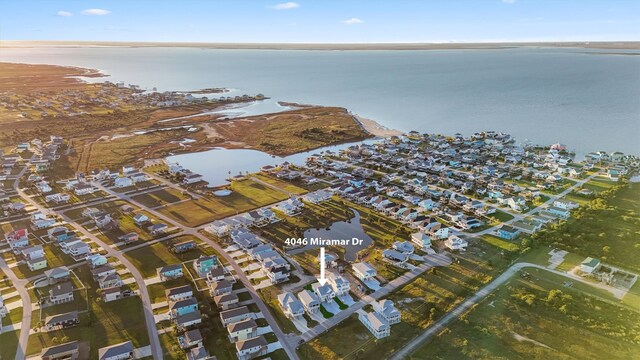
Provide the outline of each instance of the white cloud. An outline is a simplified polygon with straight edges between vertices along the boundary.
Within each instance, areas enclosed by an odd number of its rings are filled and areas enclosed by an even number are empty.
[[[59,11],[58,10],[57,15],[60,16],[65,17],[69,17],[73,15],[72,13],[67,11],[61,11],[63,10]]]
[[[360,24],[364,23],[364,21],[358,18],[350,18],[350,19],[342,21],[344,24],[351,25]]]
[[[102,9],[87,9],[80,12],[84,15],[97,15],[101,16],[103,15],[107,15],[111,13],[111,11]]]
[[[286,2],[284,3],[280,3],[272,7],[273,9],[278,10],[288,10],[298,8],[301,6],[298,3],[294,2]]]
[[[513,4],[518,0],[502,0],[502,3],[509,4]]]

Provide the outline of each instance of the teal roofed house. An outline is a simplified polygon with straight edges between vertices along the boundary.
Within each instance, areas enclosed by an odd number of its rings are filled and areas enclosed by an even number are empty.
[[[207,273],[208,273],[214,268],[218,268],[219,264],[217,256],[213,255],[208,256],[200,256],[198,259],[194,260],[194,267],[196,271],[201,277],[205,277]]]
[[[187,299],[181,300],[171,304],[170,309],[172,317],[176,318],[198,310],[198,301],[194,298],[189,298]]]
[[[516,239],[520,234],[520,230],[517,229],[513,227],[506,225],[504,225],[499,229],[497,231],[498,236],[504,239],[511,240]]]
[[[175,279],[183,276],[182,264],[171,264],[173,265],[168,265],[159,269],[158,270],[158,274],[161,280],[164,281],[172,279]]]
[[[594,258],[588,257],[580,264],[580,271],[587,274],[591,274],[597,270],[601,265],[601,264],[600,260]]]

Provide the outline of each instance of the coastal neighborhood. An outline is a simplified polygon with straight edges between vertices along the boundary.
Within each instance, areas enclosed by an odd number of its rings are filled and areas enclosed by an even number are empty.
[[[363,0],[142,1],[0,0],[0,360],[640,360],[640,0],[459,0],[453,1]]]
[[[342,150],[317,152],[301,163],[264,166],[259,172],[230,176],[228,185],[208,184],[203,176],[167,160],[80,172],[71,177],[57,177],[55,170],[74,145],[62,136],[37,139],[2,152],[3,175],[0,253],[0,268],[5,275],[0,298],[1,334],[15,334],[13,344],[24,358],[124,359],[133,358],[213,359],[308,358],[336,340],[350,350],[371,355],[375,345],[388,356],[406,345],[397,341],[416,337],[447,312],[465,304],[459,295],[442,298],[437,306],[425,307],[429,289],[419,287],[427,278],[437,284],[452,272],[467,271],[447,293],[463,287],[491,286],[501,272],[523,264],[515,259],[537,253],[542,261],[529,266],[547,269],[565,278],[565,283],[591,285],[621,300],[635,287],[639,273],[602,259],[547,247],[531,250],[536,234],[568,221],[596,197],[598,189],[623,186],[640,168],[640,159],[634,155],[595,153],[576,161],[563,144],[540,146],[519,143],[509,134],[490,131],[472,134],[448,136],[413,132],[345,146]],[[341,239],[350,245],[336,245],[321,239]]]

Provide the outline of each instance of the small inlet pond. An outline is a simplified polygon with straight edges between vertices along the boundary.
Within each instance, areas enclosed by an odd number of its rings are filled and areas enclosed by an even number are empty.
[[[349,222],[343,221],[333,223],[329,228],[315,229],[315,228],[305,231],[304,236],[306,238],[339,239],[349,240],[353,238],[357,238],[363,240],[361,245],[353,245],[345,246],[345,260],[351,262],[357,261],[357,253],[371,245],[373,241],[369,235],[367,235],[362,226],[360,220],[360,213],[352,209],[355,216]],[[316,246],[309,245],[294,251],[295,252],[303,252],[318,247]]]
[[[286,161],[293,164],[302,165],[308,157],[314,154],[318,154],[328,150],[335,152],[356,144],[363,143],[371,143],[376,140],[366,140],[362,142],[348,143],[325,147],[284,157],[273,156],[261,151],[249,149],[232,149],[216,148],[209,151],[180,154],[167,157],[168,162],[179,163],[182,167],[203,175],[204,179],[212,186],[224,185],[229,182],[225,179],[241,174],[253,173],[260,171],[261,167],[267,165],[279,165]]]

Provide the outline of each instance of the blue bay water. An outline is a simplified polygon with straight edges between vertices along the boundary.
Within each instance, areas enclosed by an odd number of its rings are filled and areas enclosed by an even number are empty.
[[[81,66],[100,69],[111,76],[111,81],[122,81],[160,90],[193,90],[211,87],[225,87],[234,89],[233,94],[251,94],[262,93],[272,98],[271,102],[254,107],[261,111],[278,110],[275,101],[287,101],[313,104],[342,106],[362,116],[376,120],[384,125],[404,131],[413,130],[451,134],[490,130],[509,132],[522,141],[526,139],[542,144],[561,142],[581,154],[595,150],[618,151],[639,154],[640,148],[640,56],[608,54],[604,51],[577,49],[523,48],[496,50],[396,51],[292,51],[270,50],[226,50],[187,48],[54,48],[4,49],[0,49],[0,61],[7,61]]]

